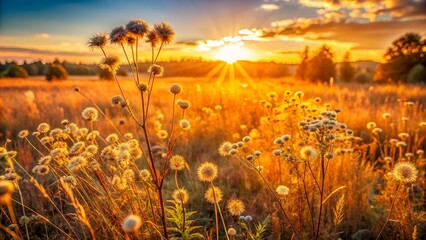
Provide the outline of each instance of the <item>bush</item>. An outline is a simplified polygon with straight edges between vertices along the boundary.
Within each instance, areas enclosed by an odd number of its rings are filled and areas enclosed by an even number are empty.
[[[28,74],[26,70],[22,67],[16,64],[11,64],[5,71],[2,75],[5,77],[16,78],[27,78],[28,76]]]
[[[407,76],[407,83],[426,83],[426,68],[425,66],[421,64],[417,64],[410,70]]]
[[[360,70],[362,71],[358,71],[354,76],[353,75],[352,82],[359,83],[371,83],[373,78],[372,74],[369,72],[365,70]]]
[[[68,78],[68,74],[64,67],[62,65],[53,63],[48,66],[46,72],[46,80],[50,81],[53,80],[64,80]]]

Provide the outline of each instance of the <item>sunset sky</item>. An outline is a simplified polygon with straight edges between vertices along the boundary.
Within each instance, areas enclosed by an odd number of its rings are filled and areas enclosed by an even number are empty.
[[[407,32],[416,32],[426,36],[426,0],[158,0],[154,1],[140,0],[117,1],[107,0],[57,0],[53,1],[41,0],[0,0],[0,61],[13,59],[18,61],[43,59],[49,61],[55,58],[76,62],[94,63],[98,61],[100,53],[90,51],[86,45],[88,38],[98,32],[108,32],[114,27],[126,24],[129,20],[138,18],[145,20],[151,24],[166,21],[172,25],[176,33],[175,41],[167,46],[163,55],[163,60],[191,57],[201,57],[205,59],[223,59],[232,55],[237,59],[254,60],[271,60],[289,63],[296,63],[300,61],[299,52],[308,46],[313,50],[324,44],[331,46],[336,55],[335,60],[340,61],[344,52],[350,49],[353,60],[367,60],[382,61],[384,51],[392,41]],[[118,52],[115,48],[110,53]]]

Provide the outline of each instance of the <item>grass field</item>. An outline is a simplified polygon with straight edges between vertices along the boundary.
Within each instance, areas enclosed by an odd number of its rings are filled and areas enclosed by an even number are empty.
[[[26,238],[27,234],[41,239],[56,238],[65,239],[69,238],[160,239],[165,236],[164,225],[168,226],[168,236],[182,239],[312,239],[318,235],[319,239],[375,239],[385,224],[383,239],[421,239],[426,236],[424,151],[426,144],[426,92],[424,86],[337,84],[333,86],[297,82],[292,79],[242,79],[174,78],[158,78],[155,83],[145,128],[138,126],[127,109],[112,105],[110,98],[121,93],[115,82],[78,78],[60,82],[47,82],[41,79],[33,78],[24,80],[0,79],[0,119],[1,141],[11,140],[3,150],[2,178],[16,181],[19,191],[14,193],[12,202],[3,201],[1,226],[9,228],[3,232],[3,237],[13,236]],[[121,79],[122,89],[137,120],[143,123],[140,91],[135,87],[132,79]],[[87,107],[94,107],[101,112],[96,122],[82,119],[82,111]],[[43,164],[42,157],[51,155],[56,148],[64,148],[68,154],[61,160],[56,159]],[[409,162],[408,177],[416,175],[414,180],[398,173],[399,162]],[[183,92],[175,96],[168,91],[173,82],[183,85]],[[44,143],[43,137],[51,136],[55,127],[68,136],[56,137]],[[189,100],[191,107],[183,111],[175,103],[177,99]],[[139,215],[142,221],[137,228],[130,224],[129,214]],[[119,154],[111,159],[105,158],[108,146]],[[77,156],[86,156],[85,164],[71,164]],[[138,144],[134,150],[126,133],[131,133]],[[100,131],[99,137],[94,140],[86,135],[94,130]],[[60,123],[65,119],[78,125],[73,129]],[[190,121],[190,129],[182,127],[181,117]],[[50,131],[41,130],[39,124],[48,122]],[[17,136],[25,128],[30,134],[22,139]],[[212,168],[205,167],[200,169],[204,162],[214,163]],[[158,195],[157,182],[161,180],[162,194]],[[90,145],[97,149],[90,155],[86,155]],[[178,160],[174,155],[181,155],[185,161],[184,165]],[[119,139],[113,140],[108,135],[116,133]],[[156,167],[158,176],[152,175],[152,166]],[[213,185],[218,188],[209,193],[208,188]],[[83,143],[83,149],[77,150],[79,141]],[[184,190],[184,194],[176,195],[176,191]],[[41,165],[49,170],[41,172]],[[162,202],[166,212],[162,215]],[[40,132],[32,137],[31,132]]]

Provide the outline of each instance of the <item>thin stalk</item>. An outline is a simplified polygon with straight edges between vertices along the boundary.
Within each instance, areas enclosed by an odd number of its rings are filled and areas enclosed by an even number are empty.
[[[390,219],[392,213],[394,208],[395,202],[396,202],[400,187],[401,187],[401,182],[399,182],[395,195],[395,196],[392,202],[390,211],[388,216],[385,222],[385,223],[381,229],[378,236],[377,236],[376,240],[379,240]]]
[[[26,216],[24,204],[21,190],[18,183],[17,185],[16,183],[20,197],[22,204],[23,217],[24,216]],[[26,230],[27,239],[30,239],[28,230],[27,221],[24,221],[25,230]]]
[[[323,202],[324,191],[325,173],[324,159],[324,155],[322,155],[321,158],[321,184],[320,193],[319,208],[318,219],[315,236],[315,240],[318,240],[320,233],[319,235],[319,231],[321,223],[322,214],[323,206],[322,202]]]

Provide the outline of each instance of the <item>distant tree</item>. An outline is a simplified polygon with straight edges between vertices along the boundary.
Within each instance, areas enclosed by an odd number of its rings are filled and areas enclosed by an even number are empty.
[[[51,63],[53,64],[48,65],[46,71],[46,80],[50,81],[55,80],[64,80],[68,78],[68,74],[64,67],[62,65],[55,63]]]
[[[345,82],[350,82],[354,76],[355,74],[355,70],[350,61],[350,53],[348,52],[346,52],[343,60],[341,64],[340,65],[339,71],[340,75],[340,79]]]
[[[324,44],[318,51],[317,55],[307,61],[307,69],[306,78],[312,81],[317,82],[321,82],[325,83],[329,82],[330,78],[335,78],[335,65],[333,61],[333,55],[330,48]]]
[[[301,80],[305,80],[306,78],[307,68],[307,64],[309,56],[309,48],[307,45],[304,50],[301,54],[302,61],[301,62],[298,67],[296,71],[295,78]]]
[[[4,74],[1,75],[4,75],[5,77],[16,78],[26,78],[28,77],[28,73],[27,72],[24,68],[20,66],[15,63],[14,64],[10,64],[8,68],[6,69]]]
[[[418,64],[412,68],[409,72],[407,76],[407,83],[426,83],[426,68],[425,66],[421,64]]]
[[[355,74],[351,80],[352,81],[358,83],[364,84],[365,83],[371,83],[373,78],[372,74],[368,71],[364,69],[362,69]]]
[[[382,74],[386,76],[384,78],[391,80],[393,82],[407,82],[407,76],[409,72],[412,68],[418,64],[426,65],[426,39],[422,39],[421,35],[414,33],[406,33],[405,35],[395,40],[387,50],[385,56],[386,63],[382,70],[387,70]]]

